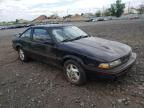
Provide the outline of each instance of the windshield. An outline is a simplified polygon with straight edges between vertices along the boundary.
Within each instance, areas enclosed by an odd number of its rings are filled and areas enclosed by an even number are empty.
[[[85,33],[85,32],[78,28],[74,26],[65,26],[67,27],[63,27],[55,28],[53,29],[52,32],[58,42],[68,41],[79,38],[80,36],[81,38],[89,35]]]

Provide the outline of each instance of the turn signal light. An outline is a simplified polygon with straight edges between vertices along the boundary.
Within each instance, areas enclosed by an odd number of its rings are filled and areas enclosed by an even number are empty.
[[[101,64],[97,67],[104,69],[109,69],[110,68],[109,64],[103,63]]]

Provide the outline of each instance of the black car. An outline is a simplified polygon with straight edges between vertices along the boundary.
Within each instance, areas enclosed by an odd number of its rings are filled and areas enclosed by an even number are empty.
[[[22,33],[15,39],[11,42],[13,42],[13,48],[18,52],[20,60],[25,62],[30,58],[36,59],[49,63],[55,63],[59,64],[63,66],[66,78],[72,83],[77,85],[85,83],[88,77],[91,76],[109,77],[111,76],[115,77],[123,75],[123,74],[128,71],[124,71],[133,65],[136,59],[136,53],[133,53],[131,48],[127,45],[117,42],[104,39],[96,37],[89,36],[88,34],[76,27],[71,25],[57,24],[49,24],[51,25],[46,25],[34,26],[29,28]]]

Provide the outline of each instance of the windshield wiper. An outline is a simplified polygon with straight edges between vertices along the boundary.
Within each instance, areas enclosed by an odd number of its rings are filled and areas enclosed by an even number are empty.
[[[83,38],[90,37],[87,35],[83,36],[79,36],[75,38],[71,39],[66,39],[61,42],[66,42],[76,40]]]
[[[71,40],[77,40],[83,38],[90,37],[87,35],[83,36],[79,36]]]
[[[72,40],[70,39],[66,39],[61,42],[67,42]]]

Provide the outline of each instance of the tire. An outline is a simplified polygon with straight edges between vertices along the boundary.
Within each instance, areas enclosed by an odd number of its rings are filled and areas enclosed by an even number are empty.
[[[86,80],[86,75],[84,70],[79,63],[73,60],[67,60],[64,64],[64,70],[66,78],[69,82],[75,85],[80,85],[85,84],[87,79]]]
[[[27,62],[28,60],[28,58],[25,53],[23,49],[22,48],[18,48],[18,52],[19,58],[22,62]]]

